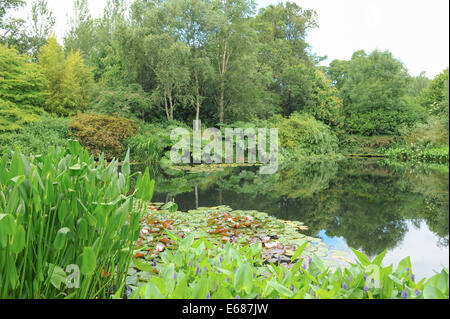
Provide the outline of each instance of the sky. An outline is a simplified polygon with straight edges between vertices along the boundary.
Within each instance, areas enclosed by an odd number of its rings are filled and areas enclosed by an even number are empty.
[[[406,222],[407,231],[402,241],[395,247],[388,250],[384,258],[383,263],[384,266],[392,265],[396,268],[401,260],[406,256],[410,256],[417,282],[424,278],[428,278],[432,276],[443,267],[449,267],[449,251],[448,247],[439,247],[437,244],[440,238],[431,231],[425,222],[421,221],[419,228],[416,228],[410,221]],[[318,235],[328,246],[338,250],[337,255],[342,254],[345,258],[355,259],[356,257],[351,251],[343,237],[328,237],[325,231],[321,231]],[[340,253],[347,250],[348,255]]]
[[[310,31],[306,41],[311,45],[311,51],[318,55],[329,57],[322,64],[327,65],[334,59],[350,59],[353,52],[362,49],[369,53],[375,49],[391,51],[396,58],[403,62],[411,75],[415,76],[424,70],[427,76],[432,78],[444,69],[449,66],[449,0],[291,0],[306,9],[315,9],[318,15],[318,28]],[[67,29],[67,17],[72,10],[72,0],[48,0],[49,6],[53,12],[56,19],[56,33],[58,38],[62,39]],[[92,16],[97,17],[101,15],[107,0],[88,0]],[[270,4],[278,4],[280,0],[256,0],[259,7],[264,7]],[[31,0],[27,0],[29,6],[20,13],[21,17],[30,12]]]

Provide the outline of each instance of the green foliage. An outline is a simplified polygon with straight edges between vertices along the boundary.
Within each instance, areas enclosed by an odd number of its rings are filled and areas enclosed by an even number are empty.
[[[401,62],[393,58],[392,54],[388,51],[382,52],[376,50],[368,55],[363,51],[356,51],[350,61],[333,61],[327,72],[336,87],[340,88],[340,95],[344,103],[345,123],[345,129],[349,134],[374,135],[397,135],[399,127],[404,124],[409,125],[425,118],[426,114],[421,107],[406,97],[409,77],[406,70]]]
[[[134,121],[124,118],[116,117],[105,115],[92,113],[88,114],[80,114],[72,118],[72,119],[69,125],[70,134],[77,138],[78,141],[89,150],[90,154],[97,156],[104,153],[106,159],[120,158],[126,152],[126,141],[137,133],[138,128]]]
[[[76,114],[79,111],[83,111],[87,109],[92,81],[92,73],[89,67],[85,65],[82,57],[79,51],[69,53],[65,59],[63,48],[57,43],[56,38],[50,37],[46,45],[42,48],[38,58],[43,71],[48,83],[46,93],[45,110],[51,113],[55,113],[60,116],[68,116]]]
[[[45,156],[35,157],[24,157],[16,147],[10,159],[6,156],[0,159],[0,255],[0,298],[108,298],[113,290],[124,285],[131,258],[132,248],[139,236],[139,222],[142,205],[133,208],[134,197],[128,195],[130,184],[129,155],[125,160],[122,171],[118,173],[118,162],[114,161],[106,166],[102,156],[97,164],[93,157],[75,141],[70,141],[67,149],[56,150],[51,147]],[[67,286],[70,265],[76,265],[81,270],[79,274],[79,289]],[[148,174],[140,177],[135,192],[147,191],[150,183]]]
[[[288,157],[292,156],[297,157],[315,157],[336,155],[338,152],[338,140],[337,138],[328,126],[319,121],[315,120],[311,115],[294,113],[287,119],[280,116],[276,116],[270,120],[270,125],[279,129],[279,139],[281,149],[285,152]]]
[[[161,136],[153,134],[147,134],[139,134],[130,138],[128,141],[128,147],[130,150],[131,158],[136,161],[150,165],[159,163],[159,160],[163,157],[164,151],[169,144],[168,140]]]
[[[388,149],[385,153],[387,157],[393,158],[402,161],[412,161],[432,163],[445,164],[449,162],[449,146],[435,147],[418,147],[398,146]]]
[[[376,154],[389,147],[397,142],[398,138],[394,136],[382,135],[384,136],[372,136],[350,135],[344,135],[340,140],[340,152],[347,154]]]
[[[23,126],[19,131],[7,134],[0,135],[0,154],[9,149],[14,149],[15,144],[26,155],[32,154],[37,155],[42,154],[46,154],[50,147],[64,147],[67,145],[68,133],[68,127],[69,119],[59,118],[45,114],[40,117],[39,120]]]
[[[222,249],[213,245],[207,239],[196,239],[191,234],[182,240],[169,232],[169,236],[177,242],[179,246],[176,253],[166,250],[160,256],[162,262],[150,264],[134,259],[133,263],[135,267],[150,274],[148,282],[136,288],[131,294],[130,299],[232,299],[236,298],[249,299],[407,299],[445,299],[449,297],[448,284],[448,269],[444,269],[428,280],[424,279],[416,283],[413,274],[409,256],[401,261],[395,271],[392,266],[385,267],[381,264],[386,251],[370,261],[364,254],[356,251],[359,261],[344,268],[331,269],[326,267],[315,254],[309,262],[301,257],[306,245],[299,247],[291,260],[291,268],[278,264],[265,264],[261,256],[262,248],[261,244],[246,246],[227,243]],[[158,270],[158,275],[152,275],[152,269]]]
[[[99,113],[110,115],[114,115],[115,114],[120,116],[129,118],[134,117],[138,117],[145,121],[147,115],[152,109],[152,105],[150,102],[150,96],[142,90],[142,88],[137,84],[126,87],[109,88],[99,89],[97,92],[95,97],[93,98],[92,111]]]
[[[439,107],[440,103],[446,98],[448,104],[448,90],[449,72],[448,68],[439,74],[432,80],[430,85],[425,89],[421,98],[421,104],[429,110],[433,115],[437,115],[445,111]]]
[[[44,102],[44,96],[45,80],[39,66],[28,62],[26,57],[19,55],[16,50],[8,48],[0,44],[0,132],[4,132],[13,131],[19,129],[25,124],[38,120],[42,109],[40,108]]]
[[[280,82],[283,113],[289,115],[295,111],[308,113],[314,116],[317,120],[321,121],[330,126],[338,126],[341,120],[342,106],[342,102],[338,96],[338,92],[336,88],[331,87],[331,82],[326,78],[322,72],[312,67],[304,65],[298,65],[298,66],[286,68],[281,75],[279,80]]]
[[[417,123],[411,127],[403,127],[400,131],[403,141],[407,145],[412,145],[421,146],[425,147],[430,146],[448,145],[449,139],[449,134],[448,129],[445,125],[441,118],[434,116],[430,116],[426,123]]]
[[[383,135],[400,135],[400,129],[405,126],[410,126],[419,121],[423,121],[425,114],[421,111],[418,113],[411,109],[406,109],[402,111],[388,111],[380,109],[362,113],[354,112],[345,118],[345,129],[350,134],[358,134],[366,136]]]

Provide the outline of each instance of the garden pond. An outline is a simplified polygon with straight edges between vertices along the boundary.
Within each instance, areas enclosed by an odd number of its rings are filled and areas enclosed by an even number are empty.
[[[256,229],[258,221],[265,224],[264,232],[257,230],[253,234],[262,242],[273,251],[279,249],[277,239],[282,243],[283,255],[289,256],[295,248],[295,240],[309,240],[312,244],[310,250],[323,258],[346,263],[354,260],[353,248],[373,257],[387,249],[384,264],[396,264],[406,256],[410,256],[417,278],[429,277],[449,263],[449,166],[409,165],[389,162],[383,159],[345,159],[338,161],[305,161],[284,163],[275,175],[260,175],[256,166],[230,166],[224,167],[198,166],[170,172],[155,169],[151,176],[156,179],[153,201],[158,204],[149,211],[157,210],[165,203],[175,202],[185,214],[164,212],[165,229],[168,224],[178,223],[185,228],[203,227],[210,236],[217,235],[218,240],[232,240],[237,233],[227,232],[220,226],[228,220]],[[149,216],[150,224],[157,222]],[[288,227],[280,226],[280,220]],[[134,170],[142,170],[137,165]]]

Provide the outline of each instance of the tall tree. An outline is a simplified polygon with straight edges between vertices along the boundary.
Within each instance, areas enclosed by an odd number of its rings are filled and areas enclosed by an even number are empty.
[[[26,53],[29,48],[28,38],[24,29],[25,22],[23,19],[11,18],[8,14],[15,10],[19,9],[25,5],[25,0],[2,0],[0,3],[0,43],[6,44],[10,47],[13,46],[21,53]]]
[[[91,17],[88,5],[87,0],[74,0],[73,5],[73,15],[70,19],[70,27],[68,32],[64,39],[64,47],[67,52],[79,50],[85,56],[89,57],[95,45],[94,32],[94,21]]]
[[[244,62],[248,62],[247,58],[252,55],[256,55],[254,48],[256,37],[254,30],[250,27],[249,18],[253,15],[255,8],[255,4],[253,0],[216,0],[213,4],[214,12],[214,23],[216,26],[216,30],[209,44],[211,58],[215,65],[217,76],[218,87],[215,96],[218,106],[218,119],[220,123],[224,122],[226,108],[233,104],[233,99],[230,90],[230,86],[237,83],[231,83],[231,80],[239,80],[233,76],[233,72],[238,71],[245,72],[242,67]],[[250,63],[247,67],[253,67]]]
[[[348,63],[332,61],[328,74],[334,77],[335,85],[340,88],[339,94],[344,102],[345,123],[348,133],[368,135],[398,134],[398,130],[402,124],[410,124],[424,117],[423,111],[419,106],[410,103],[407,97],[409,78],[407,71],[401,62],[396,60],[389,51],[382,52],[376,50],[369,54],[363,51],[356,51]]]
[[[210,61],[207,55],[206,47],[212,36],[214,28],[211,19],[213,13],[212,8],[212,2],[208,0],[194,0],[190,1],[182,0],[173,0],[167,2],[167,9],[176,39],[180,40],[190,48],[189,53],[188,62],[191,75],[192,89],[194,98],[193,103],[196,113],[195,119],[198,121],[200,118],[200,109],[204,97],[201,92],[201,84],[208,79],[213,71]]]
[[[57,114],[61,116],[68,116],[87,109],[90,88],[92,81],[92,76],[90,68],[86,67],[79,51],[71,51],[66,60],[63,48],[57,42],[56,37],[50,37],[46,45],[42,47],[41,51],[38,57],[41,66],[48,83],[46,93],[46,100],[45,107],[46,111]]]
[[[30,37],[31,53],[33,57],[37,58],[38,53],[41,47],[45,44],[47,40],[52,34],[54,30],[55,22],[56,22],[52,12],[48,7],[47,0],[34,0],[32,4],[31,21],[31,31],[29,37]]]

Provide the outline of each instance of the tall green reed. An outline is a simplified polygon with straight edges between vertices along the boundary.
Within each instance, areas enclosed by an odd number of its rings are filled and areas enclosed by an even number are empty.
[[[126,275],[130,264],[133,245],[139,237],[139,228],[140,216],[145,204],[144,200],[151,200],[155,181],[150,180],[148,168],[144,174],[140,173],[134,190],[130,192],[130,164],[128,152],[119,173],[117,159],[107,165],[102,155],[98,162],[76,141],[69,141],[67,149],[50,149],[46,155],[26,157],[16,148],[11,154],[0,159],[0,298],[106,298],[125,285]],[[69,281],[80,285],[67,285]]]

